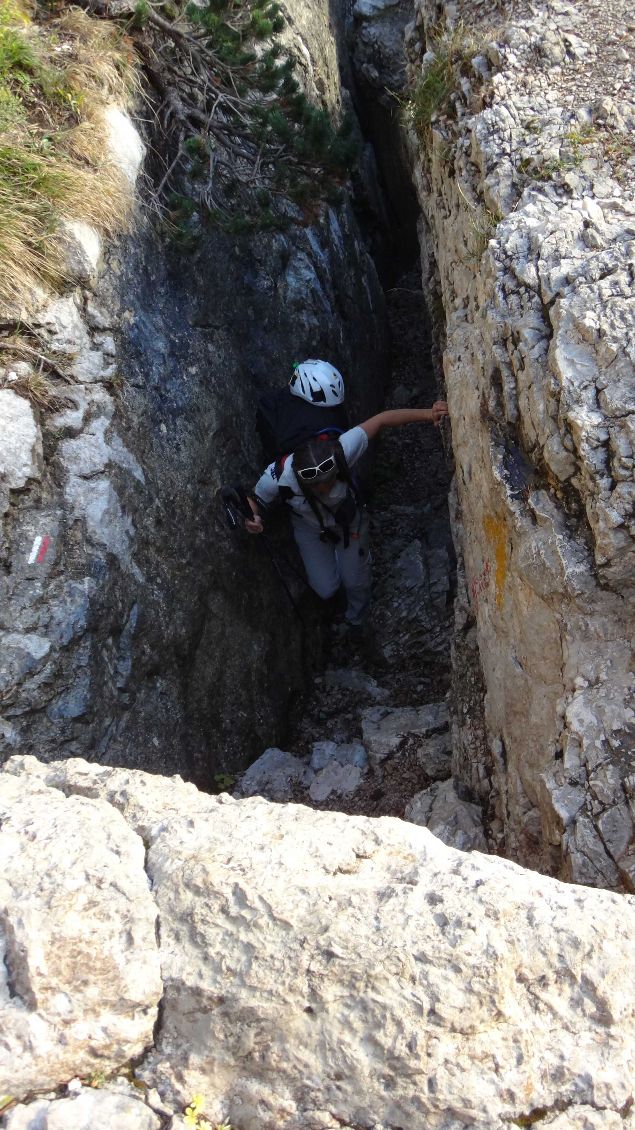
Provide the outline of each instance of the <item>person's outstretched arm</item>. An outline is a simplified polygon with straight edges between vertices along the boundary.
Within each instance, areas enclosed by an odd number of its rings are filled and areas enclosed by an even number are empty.
[[[398,426],[410,423],[430,422],[437,426],[442,418],[448,415],[447,402],[439,400],[435,402],[431,408],[415,409],[397,409],[384,411],[368,419],[360,425],[364,430],[370,439],[374,438],[382,428]]]

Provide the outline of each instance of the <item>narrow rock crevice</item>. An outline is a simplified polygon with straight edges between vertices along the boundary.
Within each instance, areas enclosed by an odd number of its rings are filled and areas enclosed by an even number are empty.
[[[290,729],[283,749],[269,749],[241,776],[235,791],[236,796],[261,795],[280,802],[291,800],[317,808],[372,816],[390,815],[433,826],[438,835],[457,846],[486,848],[477,793],[467,783],[453,777],[452,739],[447,702],[451,672],[450,644],[456,586],[456,567],[448,510],[450,470],[448,459],[449,428],[446,422],[438,429],[426,424],[386,430],[380,437],[368,486],[373,558],[373,602],[367,628],[360,640],[351,639],[344,626],[333,623],[325,670],[316,676],[303,700],[300,724]],[[385,391],[387,407],[427,406],[440,396],[431,360],[429,323],[417,265],[386,292],[391,339],[390,369]]]

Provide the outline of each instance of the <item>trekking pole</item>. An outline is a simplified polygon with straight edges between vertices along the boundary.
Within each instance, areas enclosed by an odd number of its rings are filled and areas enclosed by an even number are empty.
[[[254,516],[249,506],[245,492],[239,487],[221,488],[220,494],[224,509],[227,523],[230,529],[244,528],[244,518],[250,519]],[[290,602],[304,629],[307,630],[307,625],[298,605],[285,580],[276,555],[271,546],[269,538],[264,533],[260,535],[263,541],[280,582]],[[301,576],[295,568],[296,575]],[[292,569],[291,563],[286,561]]]
[[[302,583],[305,588],[310,588],[307,582],[306,578],[283,551],[278,548],[274,551],[278,559],[284,562],[284,563]],[[271,548],[271,539],[264,533],[261,535],[270,548],[270,552],[274,552]]]
[[[279,563],[267,536],[263,534],[262,537],[271,561],[290,602],[302,625],[306,630],[307,626],[298,605],[285,580]]]

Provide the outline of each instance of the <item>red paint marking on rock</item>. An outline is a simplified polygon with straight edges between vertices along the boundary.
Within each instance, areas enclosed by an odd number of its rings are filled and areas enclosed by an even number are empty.
[[[43,539],[42,544],[38,553],[36,560],[38,564],[43,562],[50,544],[50,538],[47,534]]]

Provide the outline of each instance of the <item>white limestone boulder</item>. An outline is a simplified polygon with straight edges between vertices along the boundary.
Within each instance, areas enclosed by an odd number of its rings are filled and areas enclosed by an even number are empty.
[[[368,767],[368,757],[364,747],[359,741],[347,742],[337,742],[329,740],[313,742],[310,763],[310,767],[317,772],[323,769],[331,762],[335,762],[342,766],[356,766],[363,770]]]
[[[539,1110],[556,1130],[606,1130],[629,1125],[635,1033],[635,980],[632,969],[635,898],[558,883],[502,860],[449,849],[423,829],[397,820],[354,818],[251,798],[207,797],[180,783],[71,761],[41,768],[32,758],[13,758],[0,782],[17,809],[1,830],[12,846],[8,871],[23,900],[61,880],[67,915],[103,948],[94,927],[95,907],[107,895],[116,934],[124,894],[128,916],[143,905],[143,897],[129,885],[139,877],[141,844],[134,834],[121,838],[123,820],[112,804],[145,833],[147,871],[158,910],[164,996],[153,1048],[141,1058],[135,1072],[177,1127],[194,1094],[203,1095],[205,1118],[247,1130],[322,1130],[339,1126],[424,1127],[428,1130],[508,1130],[510,1125],[528,1124]],[[86,971],[81,944],[66,945],[66,976],[75,982],[74,1008],[90,1007],[99,990],[106,1018],[85,1028],[85,1047],[75,1050],[75,1061],[94,1062],[94,1044],[136,1000],[139,963],[156,957],[147,935],[126,931],[127,966],[104,985],[100,958]],[[67,849],[53,878],[36,862],[48,841],[38,831],[55,821],[60,810],[66,810]],[[40,1007],[62,1008],[55,994],[56,978],[36,981]],[[19,955],[7,964],[16,985],[37,967],[25,951],[24,970]],[[46,1024],[33,1033],[32,1056],[51,1045]],[[111,885],[90,884],[91,900],[83,898],[85,872],[110,877]],[[51,926],[33,919],[33,935],[48,938]],[[72,896],[65,881],[69,872],[80,879]],[[12,837],[24,819],[31,836]],[[120,858],[113,859],[113,830],[117,832]],[[32,1124],[18,1122],[9,1130],[36,1130]],[[72,857],[84,846],[81,870]],[[77,817],[91,810],[90,828]]]
[[[354,15],[360,18],[367,18],[371,19],[382,15],[388,9],[397,5],[401,0],[356,0],[353,9]]]
[[[8,760],[4,767],[5,773],[29,778],[64,794],[105,801],[122,814],[127,824],[145,842],[151,834],[154,827],[163,821],[184,813],[194,816],[208,812],[209,798],[192,784],[185,782],[178,776],[166,777],[131,769],[116,768],[94,764],[79,758],[43,763],[33,756],[15,755]]]
[[[42,441],[40,429],[29,401],[16,393],[11,389],[0,389],[0,504],[4,497],[3,513],[8,503],[8,491],[21,489],[31,480],[38,480],[41,474],[42,462]]]
[[[146,151],[145,146],[138,131],[127,113],[117,106],[112,105],[105,108],[104,115],[107,131],[107,142],[111,157],[130,182],[131,186],[135,185]]]
[[[361,783],[363,776],[362,770],[358,765],[350,764],[341,764],[334,759],[317,773],[309,788],[309,795],[314,802],[321,802],[334,795],[339,796],[348,796],[354,793]]]
[[[160,1130],[162,1123],[160,1118],[139,1098],[95,1090],[85,1089],[77,1096],[50,1101],[39,1100],[26,1104],[21,1104],[9,1112],[3,1124],[3,1130],[89,1130],[100,1127],[104,1130]]]
[[[295,787],[309,787],[314,779],[314,772],[311,767],[292,754],[275,747],[270,747],[245,771],[236,787],[235,795],[239,797],[263,796],[270,800],[282,802],[290,799]]]
[[[102,261],[102,244],[100,236],[94,227],[82,221],[74,220],[62,220],[59,229],[59,246],[63,256],[64,272],[68,280],[78,284],[89,286],[95,281]]]
[[[144,870],[144,844],[115,809],[102,801],[66,796],[30,777],[0,774],[0,1094],[19,1095],[54,1088],[74,1075],[109,1070],[141,1054],[151,1042],[162,987],[155,931],[156,911]]]
[[[148,865],[160,909],[165,993],[160,1038],[141,1073],[176,1105],[197,1090],[209,1097],[208,1113],[247,1130],[311,1130],[330,1125],[498,1127],[564,1101],[620,1110],[632,1095],[630,1068],[635,1029],[635,990],[631,958],[635,900],[568,887],[501,861],[452,851],[424,830],[391,819],[373,820],[312,812],[299,806],[272,806],[261,800],[213,802],[206,824],[181,819],[168,823],[149,850]]]
[[[447,845],[463,851],[477,850],[487,852],[487,843],[484,834],[481,811],[479,806],[460,799],[455,790],[453,779],[440,782],[436,782],[427,789],[416,794],[406,807],[404,815],[405,819],[427,829]]]

